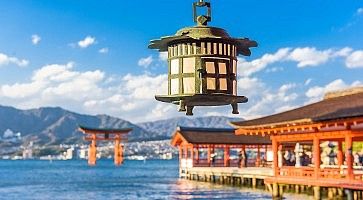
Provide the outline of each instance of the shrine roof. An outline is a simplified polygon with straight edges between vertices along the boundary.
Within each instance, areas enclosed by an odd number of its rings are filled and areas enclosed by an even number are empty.
[[[274,126],[298,123],[308,123],[321,122],[333,120],[338,120],[359,117],[363,117],[363,88],[359,88],[357,89],[353,89],[331,93],[327,94],[324,100],[288,111],[264,117],[251,120],[236,122],[230,122],[233,127],[240,128],[251,128],[263,126]]]
[[[235,135],[235,129],[205,128],[178,127],[172,139],[172,143],[174,146],[181,142],[180,140],[184,140],[191,144],[230,144],[239,145],[237,144],[246,145],[260,145],[271,144],[270,136],[252,135],[238,135],[240,136]]]

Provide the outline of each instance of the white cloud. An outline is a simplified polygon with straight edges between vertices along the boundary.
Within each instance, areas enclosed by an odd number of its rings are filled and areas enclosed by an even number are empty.
[[[264,89],[265,86],[263,82],[257,78],[255,77],[241,77],[243,78],[239,78],[237,83],[238,85],[238,94],[241,95],[248,96],[246,97],[258,95],[259,92]]]
[[[77,112],[92,114],[107,114],[133,121],[142,121],[162,119],[172,116],[185,115],[182,113],[178,113],[175,105],[157,102],[154,96],[157,94],[163,94],[167,93],[167,74],[155,75],[146,74],[136,75],[128,74],[123,77],[107,75],[100,70],[84,71],[76,71],[74,62],[70,62],[65,64],[56,64],[46,65],[34,71],[27,81],[23,81],[12,84],[6,84],[0,85],[0,100],[2,104],[6,104],[25,109],[37,107],[50,106],[59,106]]]
[[[272,54],[266,54],[261,57],[250,62],[246,61],[244,58],[239,58],[238,65],[238,75],[245,76],[249,76],[264,69],[269,65],[282,60],[288,55],[290,49],[288,48],[281,48],[283,49],[279,49],[276,53]]]
[[[105,47],[105,48],[98,49],[100,50],[98,52],[103,54],[107,54],[109,51],[109,49]]]
[[[154,60],[152,56],[149,56],[145,58],[141,58],[138,62],[138,65],[142,67],[147,68],[152,64],[153,60]]]
[[[359,15],[362,15],[363,13],[363,8],[358,8],[356,13]]]
[[[319,50],[314,47],[299,47],[294,49],[290,48],[281,48],[274,53],[270,54],[270,53],[265,54],[261,57],[251,61],[248,61],[244,58],[239,58],[238,65],[238,75],[244,77],[253,75],[261,71],[266,68],[266,73],[281,71],[285,69],[281,67],[273,67],[269,68],[267,67],[276,63],[292,61],[297,63],[297,67],[301,68],[305,67],[322,65],[334,59],[340,57],[346,57],[351,55],[353,49],[346,47],[339,49],[334,49],[332,48],[323,50]]]
[[[35,34],[34,33],[31,37],[32,44],[36,45],[41,41],[41,37],[39,35]]]
[[[357,50],[359,51],[355,51],[346,58],[346,64],[348,68],[359,68],[363,67],[363,50]]]
[[[298,62],[297,66],[300,67],[315,66],[326,63],[329,59],[333,51],[330,49],[322,51],[316,50],[316,48],[312,47],[307,47],[303,48],[297,48],[293,50],[290,54],[288,58],[290,60]]]
[[[310,99],[305,103],[310,103],[318,101],[322,99],[324,95],[328,92],[344,89],[351,87],[362,85],[363,84],[359,81],[355,81],[350,84],[345,83],[342,79],[337,79],[333,81],[324,86],[316,86],[309,88],[307,92],[304,94]]]
[[[168,57],[168,52],[159,52],[159,60],[162,61],[167,61]]]
[[[0,67],[3,66],[11,64],[14,64],[20,67],[23,67],[28,65],[29,63],[29,61],[24,59],[20,59],[15,57],[12,57],[2,53],[0,53]]]
[[[78,46],[81,48],[85,48],[89,47],[89,46],[94,44],[96,42],[96,38],[91,36],[88,36],[82,40],[78,41]]]
[[[272,73],[282,71],[285,69],[282,67],[271,67],[273,68],[268,68],[266,69],[266,73]]]

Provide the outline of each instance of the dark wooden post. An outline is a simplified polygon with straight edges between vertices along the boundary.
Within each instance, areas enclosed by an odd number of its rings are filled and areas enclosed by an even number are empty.
[[[208,149],[207,158],[208,165],[210,168],[211,164],[211,147],[212,146],[208,145]]]
[[[192,145],[190,145],[190,149],[191,153],[190,154],[192,161],[192,167],[194,167],[194,146]]]
[[[255,163],[256,167],[259,167],[261,162],[260,158],[261,159],[260,145],[257,145],[257,151],[256,164]]]
[[[337,155],[338,165],[340,169],[343,164],[343,156],[342,145],[342,141],[338,141],[338,150]]]

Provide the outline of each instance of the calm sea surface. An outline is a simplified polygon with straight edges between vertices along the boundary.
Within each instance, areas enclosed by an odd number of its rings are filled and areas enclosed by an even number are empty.
[[[217,185],[201,182],[182,180],[178,178],[178,162],[175,160],[167,161],[149,160],[145,162],[141,161],[126,161],[122,167],[115,167],[111,160],[99,160],[96,167],[89,167],[86,160],[72,161],[12,161],[0,160],[0,199],[14,199],[18,200],[25,199],[104,199],[108,200],[117,199],[130,199],[134,200],[145,199],[271,199],[270,194],[261,190],[242,189],[237,187],[232,187]],[[306,199],[306,196],[287,196],[287,199]]]

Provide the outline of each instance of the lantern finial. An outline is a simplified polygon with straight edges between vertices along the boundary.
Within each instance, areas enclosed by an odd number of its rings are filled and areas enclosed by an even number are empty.
[[[198,26],[206,26],[209,21],[210,23],[211,19],[211,3],[209,2],[204,2],[204,0],[199,0],[198,2],[194,2],[193,5],[193,16],[194,22],[196,22]],[[205,15],[198,15],[197,11],[197,7],[207,7],[207,14]]]

